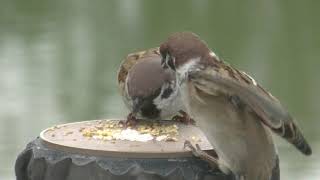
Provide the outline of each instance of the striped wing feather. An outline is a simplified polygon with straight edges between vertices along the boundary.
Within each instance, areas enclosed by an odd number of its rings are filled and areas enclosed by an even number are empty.
[[[281,105],[279,101],[266,91],[260,86],[248,75],[236,70],[231,69],[234,76],[239,78],[230,77],[230,73],[222,73],[211,68],[207,68],[206,70],[200,71],[189,72],[189,79],[197,88],[205,93],[210,94],[218,89],[220,93],[228,95],[235,95],[239,97],[241,101],[253,110],[260,118],[260,120],[274,132],[285,139],[292,144],[305,155],[310,155],[312,152],[310,147],[292,118],[285,108]],[[250,79],[251,83],[248,81],[245,82],[240,80],[239,76],[246,76],[244,78]]]

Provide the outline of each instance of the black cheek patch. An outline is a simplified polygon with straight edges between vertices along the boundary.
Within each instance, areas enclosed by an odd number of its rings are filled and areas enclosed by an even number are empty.
[[[170,97],[171,93],[172,95],[173,89],[171,87],[167,87],[169,88],[166,88],[161,96],[161,99],[165,99],[169,97]]]

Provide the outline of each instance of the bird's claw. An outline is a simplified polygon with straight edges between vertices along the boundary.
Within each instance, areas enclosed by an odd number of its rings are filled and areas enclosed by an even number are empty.
[[[198,157],[202,156],[201,155],[202,150],[201,150],[199,145],[197,143],[195,148],[188,139],[184,143],[184,149],[189,148],[194,156]]]
[[[173,121],[175,121],[183,123],[188,125],[189,124],[193,124],[194,126],[195,122],[185,111],[181,110],[179,111],[180,115],[177,115],[172,118]]]
[[[199,144],[196,144],[194,147],[189,140],[186,140],[184,143],[184,149],[188,147],[191,151],[194,156],[199,158],[209,163],[210,167],[214,168],[213,169],[218,167],[218,159],[210,155],[204,151],[200,148]]]
[[[120,121],[119,124],[120,124],[125,128],[130,127],[128,126],[133,126],[133,127],[137,125],[137,123],[138,123],[136,118],[134,114],[132,113],[131,113],[126,117],[128,118],[124,121]]]

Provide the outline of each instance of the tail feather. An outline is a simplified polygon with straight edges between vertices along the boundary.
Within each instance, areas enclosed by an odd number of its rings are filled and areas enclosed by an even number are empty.
[[[299,129],[294,123],[293,121],[289,121],[291,122],[284,123],[282,127],[277,131],[275,132],[284,138],[289,142],[295,146],[299,151],[306,155],[310,155],[312,154],[312,150],[310,146],[304,137]]]

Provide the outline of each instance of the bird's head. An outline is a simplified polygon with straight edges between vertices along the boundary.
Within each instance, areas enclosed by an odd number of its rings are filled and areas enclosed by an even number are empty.
[[[187,65],[195,64],[206,58],[211,52],[206,43],[199,38],[196,34],[189,32],[178,32],[180,33],[175,33],[170,36],[165,42],[161,44],[160,49],[160,53],[162,58],[161,63],[163,68],[169,68],[178,73],[191,66]]]
[[[146,118],[154,119],[159,118],[162,109],[157,104],[165,104],[167,99],[175,94],[172,86],[175,85],[175,74],[170,70],[163,69],[160,63],[162,58],[157,54],[152,54],[144,57],[141,57],[137,63],[129,70],[127,75],[125,84],[126,92],[127,99],[130,100],[129,105],[131,109],[133,114],[139,114]]]

